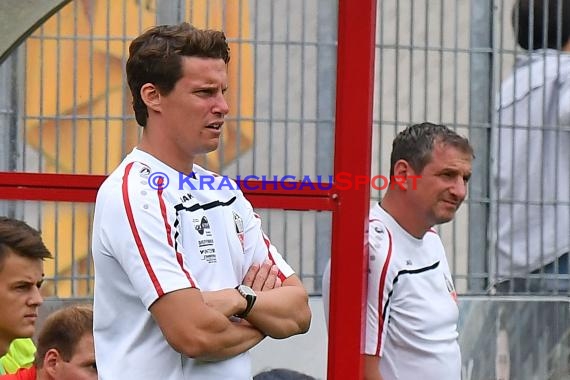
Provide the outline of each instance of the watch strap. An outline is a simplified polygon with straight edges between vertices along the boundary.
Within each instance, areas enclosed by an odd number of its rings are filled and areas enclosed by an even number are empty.
[[[254,295],[243,292],[240,287],[243,285],[238,285],[235,289],[244,297],[247,303],[246,309],[241,313],[236,315],[236,317],[244,319],[246,318],[253,307],[255,303],[256,299],[256,296]]]

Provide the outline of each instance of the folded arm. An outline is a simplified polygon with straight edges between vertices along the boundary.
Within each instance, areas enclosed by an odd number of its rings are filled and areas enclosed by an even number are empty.
[[[249,286],[256,292],[257,298],[254,305],[246,319],[250,323],[266,335],[279,339],[306,332],[310,326],[311,314],[308,304],[308,296],[298,277],[293,274],[282,283],[278,276],[278,268],[269,261],[259,264],[255,264],[250,267],[242,283]],[[206,303],[228,317],[239,314],[245,310],[247,303],[236,289],[225,289],[224,290],[205,292],[203,294]]]
[[[232,321],[221,312],[206,304],[199,289],[193,288],[187,288],[165,294],[151,305],[150,311],[169,344],[177,351],[189,357],[201,360],[222,360],[243,353],[257,344],[264,338],[264,334],[249,324]],[[226,297],[229,310],[243,310],[243,299],[234,289],[227,289],[226,292],[236,292],[236,296]]]
[[[254,305],[246,319],[253,325],[267,335],[277,339],[286,338],[290,336],[307,332],[309,328],[311,319],[311,313],[308,303],[308,295],[297,275],[293,275],[283,281],[282,285],[269,290],[265,290],[257,291],[257,299]]]

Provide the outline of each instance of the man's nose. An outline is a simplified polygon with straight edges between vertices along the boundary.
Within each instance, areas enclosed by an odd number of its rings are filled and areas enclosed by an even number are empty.
[[[462,201],[466,197],[467,189],[467,184],[465,180],[461,177],[457,177],[457,179],[452,187],[451,186],[450,192],[460,200]]]
[[[214,113],[224,115],[228,114],[229,110],[229,106],[225,97],[223,93],[219,93],[217,97],[216,98],[215,104],[213,110]]]
[[[33,287],[31,296],[30,297],[27,303],[31,306],[40,306],[43,302],[43,298],[38,287]]]

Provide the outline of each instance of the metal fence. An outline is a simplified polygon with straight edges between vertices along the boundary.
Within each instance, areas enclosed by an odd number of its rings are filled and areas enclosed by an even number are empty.
[[[150,25],[187,20],[199,26],[225,29],[231,43],[230,84],[229,98],[231,110],[221,149],[200,160],[207,167],[230,176],[264,176],[325,177],[333,174],[333,153],[336,62],[337,1],[331,0],[180,0],[163,1],[119,0],[74,0],[47,21],[0,67],[0,108],[2,143],[0,147],[0,168],[5,171],[90,174],[107,174],[136,143],[139,131],[135,124],[123,70],[129,41]],[[476,156],[469,197],[453,221],[439,228],[460,294],[486,293],[496,277],[497,249],[489,243],[488,220],[501,202],[490,179],[492,153],[490,137],[501,121],[494,117],[499,87],[513,69],[514,59],[528,53],[515,45],[510,18],[514,0],[378,0],[372,175],[389,173],[389,156],[393,137],[408,124],[426,121],[443,123],[470,137]],[[92,276],[89,233],[92,214],[92,205],[50,202],[5,202],[0,203],[1,212],[23,218],[42,229],[45,240],[57,257],[47,268],[50,296],[90,296]],[[328,213],[261,210],[265,229],[303,279],[312,294],[320,293],[320,276],[330,253],[331,219]],[[557,197],[557,225],[562,225],[570,214],[567,192]],[[568,124],[559,127],[560,151],[568,148]],[[530,198],[516,200],[525,207],[539,201]],[[569,225],[555,238],[570,236]],[[374,202],[382,192],[372,188]],[[554,163],[555,168],[563,168],[563,162]],[[532,276],[545,278],[544,272]]]

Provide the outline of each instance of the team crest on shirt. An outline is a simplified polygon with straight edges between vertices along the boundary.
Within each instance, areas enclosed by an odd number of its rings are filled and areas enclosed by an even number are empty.
[[[243,221],[239,215],[235,212],[233,212],[234,226],[235,224],[236,233],[242,247],[242,251],[244,251],[244,230]]]
[[[444,277],[445,281],[448,291],[455,302],[458,302],[456,290],[455,289],[452,280],[446,276],[444,273]]]

